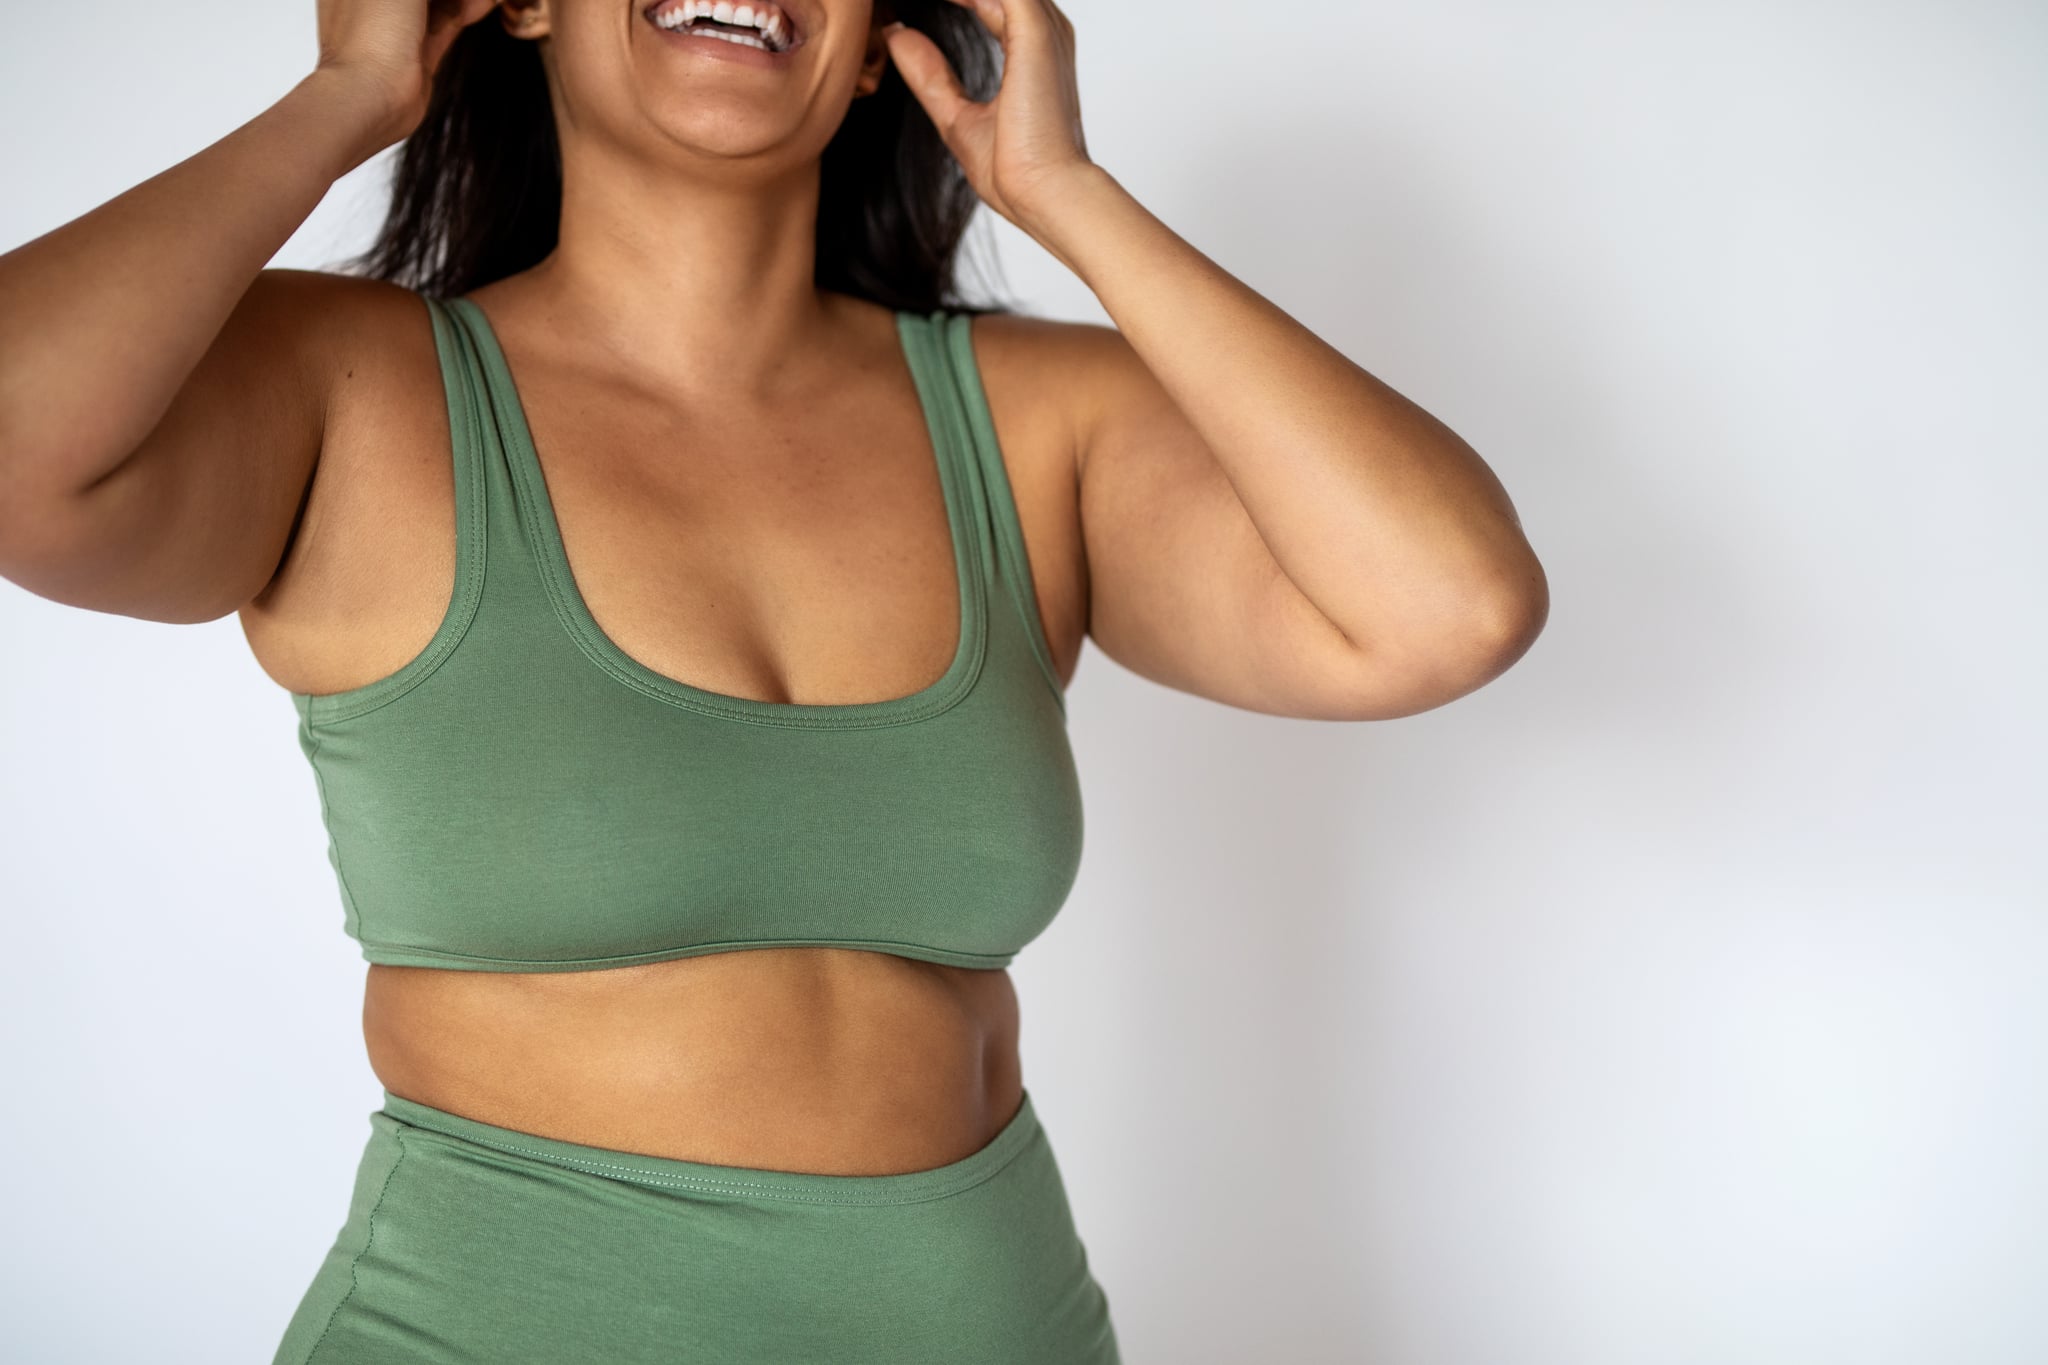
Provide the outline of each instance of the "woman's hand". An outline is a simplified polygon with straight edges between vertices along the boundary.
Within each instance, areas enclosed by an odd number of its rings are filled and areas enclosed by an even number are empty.
[[[318,73],[350,84],[385,114],[378,130],[386,146],[407,136],[421,123],[429,101],[435,72],[459,31],[495,10],[499,0],[318,0]]]
[[[1073,25],[1051,0],[950,0],[974,12],[998,39],[1003,50],[1003,74],[1000,92],[985,105],[968,98],[945,55],[929,37],[897,22],[883,31],[890,55],[911,91],[927,111],[979,196],[1004,217],[1028,231],[1028,219],[1072,172],[1090,166],[1081,126]]]

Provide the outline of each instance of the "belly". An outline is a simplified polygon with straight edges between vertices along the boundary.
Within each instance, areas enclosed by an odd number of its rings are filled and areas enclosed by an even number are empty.
[[[1007,972],[956,968],[872,952],[831,948],[776,948],[736,951],[625,968],[569,973],[496,973],[371,965],[366,982],[363,1025],[372,1070],[390,1093],[480,1121],[570,1142],[715,1164],[828,1174],[896,1174],[949,1164],[984,1146],[1013,1115],[1022,1099],[1016,995]]]

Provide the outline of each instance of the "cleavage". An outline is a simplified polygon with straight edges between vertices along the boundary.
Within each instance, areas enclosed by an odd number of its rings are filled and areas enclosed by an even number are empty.
[[[900,387],[871,384],[852,398],[812,407],[799,422],[731,411],[682,416],[652,399],[619,392],[552,395],[546,382],[525,391],[526,415],[575,584],[592,619],[619,651],[651,671],[696,689],[766,704],[850,705],[904,697],[929,687],[946,672],[959,646],[960,607],[954,550],[939,471],[914,386],[906,369]]]

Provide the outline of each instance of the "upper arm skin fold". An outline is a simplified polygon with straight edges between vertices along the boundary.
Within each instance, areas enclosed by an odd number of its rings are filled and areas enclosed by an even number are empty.
[[[266,269],[255,278],[156,426],[128,457],[88,488],[69,493],[17,492],[0,531],[0,575],[47,599],[91,610],[168,623],[203,623],[231,614],[262,592],[282,562],[304,507],[322,441],[327,399],[346,348],[347,294],[357,288],[386,286],[313,271]]]
[[[1438,640],[1406,657],[1357,645],[1294,584],[1271,552],[1214,453],[1119,331],[1091,323],[1073,327],[1070,380],[1076,403],[1081,517],[1088,572],[1088,632],[1105,654],[1150,681],[1235,707],[1290,718],[1340,720],[1388,719],[1431,709],[1474,690],[1506,669],[1527,647],[1540,623],[1496,623],[1489,604],[1475,603],[1452,614],[1473,624],[1468,639],[1452,647]]]

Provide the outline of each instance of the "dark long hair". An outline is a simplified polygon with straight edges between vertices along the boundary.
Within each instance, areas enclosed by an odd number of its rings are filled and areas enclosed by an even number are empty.
[[[339,265],[347,273],[382,279],[437,297],[455,296],[534,266],[557,246],[562,194],[560,147],[537,43],[512,37],[490,16],[459,33],[437,71],[427,110],[394,159],[389,209],[373,246]],[[912,311],[1010,312],[1005,303],[970,304],[961,297],[956,276],[963,238],[980,201],[933,123],[891,62],[876,92],[856,99],[822,156],[814,280],[817,287]],[[970,98],[991,99],[1001,80],[1001,48],[972,12],[948,0],[877,0],[877,5],[929,36],[951,62]]]

